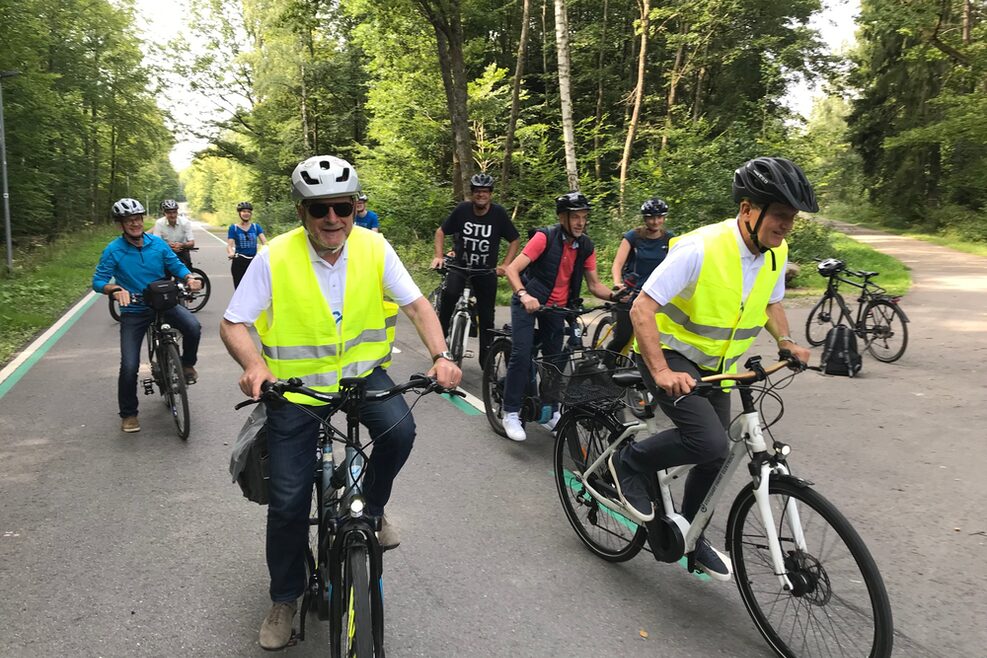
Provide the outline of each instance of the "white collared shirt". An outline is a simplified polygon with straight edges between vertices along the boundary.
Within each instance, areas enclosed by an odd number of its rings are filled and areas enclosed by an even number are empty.
[[[688,299],[692,296],[701,270],[704,254],[704,243],[701,235],[694,234],[681,237],[669,251],[667,256],[650,275],[641,289],[660,305],[665,305],[678,296]],[[736,220],[732,226],[739,247],[743,279],[742,300],[746,302],[760,270],[767,263],[770,268],[771,255],[751,253],[744,241]],[[783,300],[785,293],[785,277],[780,275],[768,303],[775,303]],[[777,262],[776,267],[783,273],[787,265],[787,258],[782,262]]]
[[[269,249],[264,247],[252,261],[234,294],[224,314],[224,318],[230,322],[251,324],[256,321],[262,312],[270,308],[272,293]],[[329,264],[316,253],[310,241],[306,240],[309,254],[321,291],[337,321],[341,320],[346,280],[346,265],[348,258],[348,246],[345,242],[336,264]],[[385,239],[385,261],[383,275],[383,286],[385,294],[400,306],[405,306],[422,297],[422,293],[389,243]]]
[[[167,217],[162,217],[156,220],[152,233],[163,239],[167,242],[175,242],[184,243],[193,241],[193,231],[191,222],[186,218],[179,216],[174,227],[169,224]]]

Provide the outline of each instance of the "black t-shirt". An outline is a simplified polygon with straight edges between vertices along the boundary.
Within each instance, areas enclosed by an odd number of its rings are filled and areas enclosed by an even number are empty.
[[[481,268],[495,268],[499,262],[499,244],[501,239],[511,242],[519,238],[519,233],[503,207],[492,202],[487,213],[481,216],[475,216],[472,202],[463,202],[458,205],[441,225],[441,229],[445,235],[454,235],[454,249],[457,259],[466,266]]]

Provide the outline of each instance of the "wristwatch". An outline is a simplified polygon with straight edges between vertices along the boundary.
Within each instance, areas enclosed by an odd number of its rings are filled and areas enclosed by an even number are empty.
[[[432,356],[433,365],[438,359],[444,359],[451,362],[455,362],[455,359],[453,355],[450,351],[446,350]]]
[[[779,336],[776,340],[776,344],[780,345],[782,343],[787,341],[788,342],[795,344],[795,341],[789,336],[785,335],[783,336]]]

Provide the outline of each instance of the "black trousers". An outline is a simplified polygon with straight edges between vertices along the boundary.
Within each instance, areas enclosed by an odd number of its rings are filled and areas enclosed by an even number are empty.
[[[237,256],[232,259],[231,264],[231,272],[233,279],[234,290],[237,288],[247,269],[252,261],[252,258],[246,258]]]
[[[637,355],[639,369],[652,394],[662,410],[676,427],[662,432],[638,442],[632,442],[619,454],[623,464],[638,472],[649,474],[664,469],[687,464],[697,464],[687,475],[681,509],[682,515],[691,522],[714,481],[728,453],[729,441],[727,430],[731,419],[729,393],[719,390],[706,397],[695,395],[685,398],[673,406],[674,399],[656,386],[642,358]],[[662,350],[670,369],[679,372],[687,372],[698,378],[712,373],[701,369],[676,351]]]
[[[492,339],[490,331],[493,327],[498,278],[495,274],[472,276],[470,281],[473,295],[476,299],[476,305],[478,318],[479,354],[479,362],[481,366],[485,363],[486,354]],[[455,305],[462,294],[466,282],[464,274],[450,271],[446,280],[446,288],[441,301],[439,318],[444,335],[448,335],[450,320],[455,309]]]

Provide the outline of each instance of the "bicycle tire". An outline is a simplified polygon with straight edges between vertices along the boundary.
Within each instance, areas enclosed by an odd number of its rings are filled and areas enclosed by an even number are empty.
[[[183,298],[185,307],[192,313],[196,313],[202,309],[209,300],[211,293],[211,285],[208,276],[200,268],[190,268],[192,275],[202,281],[202,289],[198,291],[188,291],[188,298]]]
[[[467,337],[466,332],[467,316],[461,312],[454,314],[450,331],[449,349],[453,356],[457,366],[461,366],[464,357]]]
[[[865,347],[875,359],[887,363],[891,363],[897,360],[903,355],[908,343],[907,324],[901,311],[896,304],[886,299],[878,299],[870,302],[864,311],[862,331]],[[891,341],[896,338],[900,339],[900,347],[896,347],[897,343]]]
[[[864,655],[879,658],[892,655],[893,623],[889,599],[878,568],[865,544],[849,522],[832,503],[805,483],[787,476],[773,477],[769,485],[770,503],[788,574],[797,586],[792,592],[783,589],[773,571],[764,524],[758,514],[752,483],[748,484],[735,499],[728,521],[727,536],[740,595],[759,632],[778,656],[807,658],[813,656]],[[808,550],[798,549],[790,532],[786,533],[790,500],[795,502]],[[797,617],[800,611],[806,613],[804,618],[788,622],[772,618],[792,612]],[[829,607],[843,606],[838,613],[830,612]],[[836,540],[831,547],[824,544],[830,539]],[[828,635],[835,636],[830,644],[826,640]]]
[[[120,322],[120,311],[119,302],[116,300],[114,295],[110,295],[108,299],[109,314],[115,322]]]
[[[610,562],[622,562],[634,558],[642,548],[646,538],[646,529],[600,503],[587,492],[582,483],[581,473],[618,437],[621,427],[612,417],[595,412],[579,409],[570,409],[562,416],[557,427],[553,462],[557,489],[564,512],[580,540],[596,555]],[[590,481],[596,491],[615,488],[607,468],[592,475]]]
[[[190,428],[190,418],[185,377],[180,359],[177,345],[170,343],[164,347],[164,363],[161,368],[165,391],[166,402],[173,416],[179,438],[183,440],[188,440]]]
[[[341,654],[344,658],[373,658],[374,650],[368,551],[365,545],[353,545],[345,552],[343,583],[344,606],[340,640]]]
[[[812,346],[820,346],[825,342],[825,338],[830,328],[836,326],[841,318],[842,307],[836,300],[836,295],[825,294],[816,304],[810,312],[806,320],[805,331],[807,342]],[[838,311],[834,317],[833,310],[834,304]]]
[[[612,314],[607,314],[600,319],[595,328],[591,344],[593,349],[605,349],[603,344],[609,340],[613,333],[615,326]]]
[[[510,357],[512,343],[509,338],[501,337],[493,341],[489,348],[483,370],[482,393],[486,417],[492,429],[501,436],[507,436],[502,423],[504,381],[506,377],[507,367]]]

